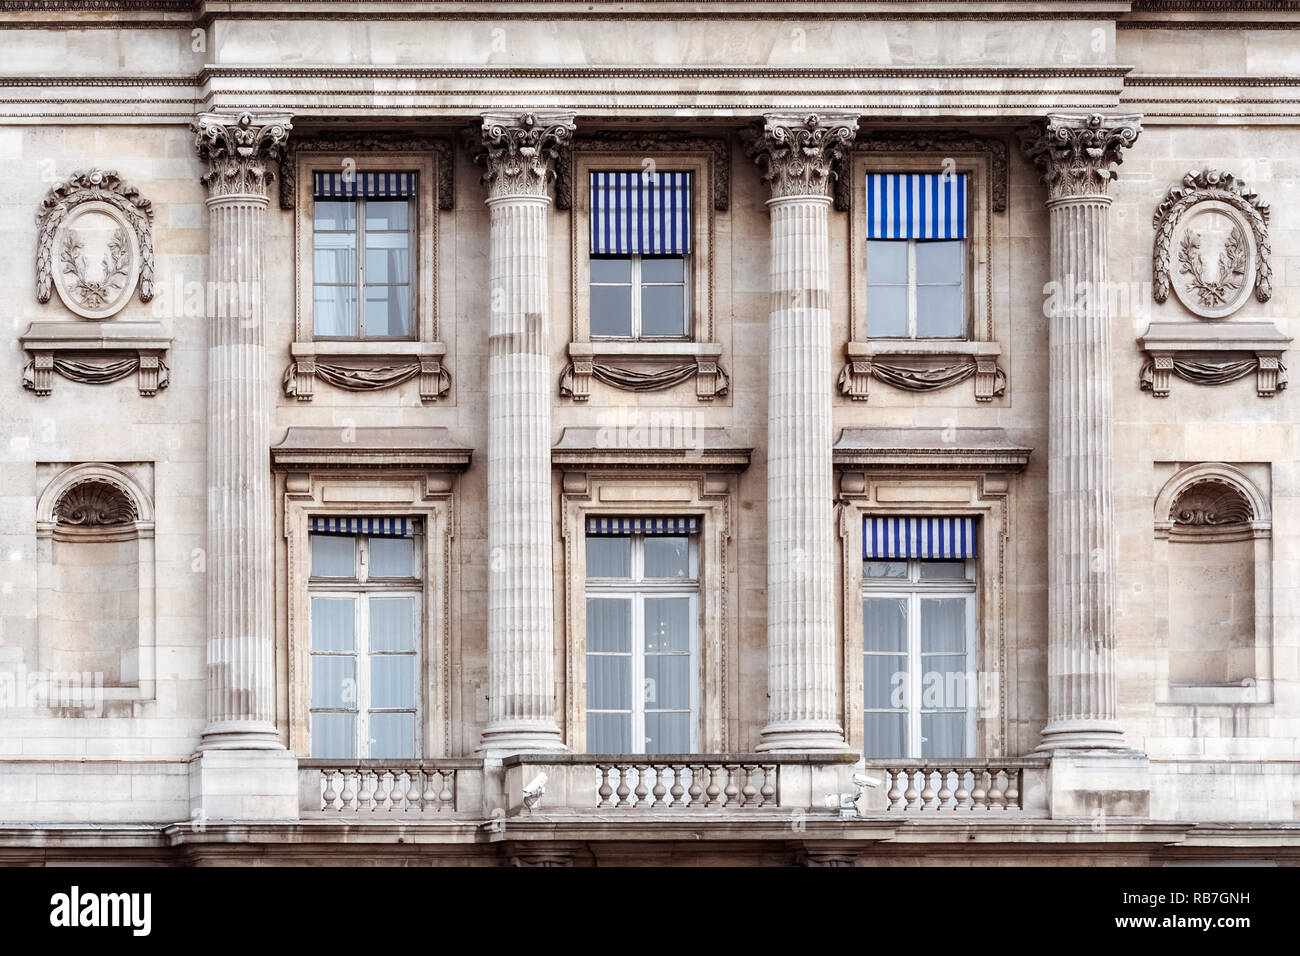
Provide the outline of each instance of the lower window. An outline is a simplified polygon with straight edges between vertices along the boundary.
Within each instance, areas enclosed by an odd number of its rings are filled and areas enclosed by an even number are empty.
[[[698,623],[699,576],[696,534],[593,534],[589,529],[586,541],[586,663],[587,669],[586,732],[588,753],[645,754],[692,753],[698,746],[699,646]],[[607,527],[645,527],[649,522],[597,519]],[[683,526],[677,519],[669,519],[671,529]]]
[[[310,534],[312,571],[309,586],[311,611],[310,668],[310,751],[313,758],[346,759],[404,759],[418,756],[420,709],[419,700],[421,593],[417,538],[398,535],[314,533]]]
[[[912,559],[863,561],[864,749],[868,758],[938,758],[969,757],[975,754],[977,675],[974,669],[975,560]]]

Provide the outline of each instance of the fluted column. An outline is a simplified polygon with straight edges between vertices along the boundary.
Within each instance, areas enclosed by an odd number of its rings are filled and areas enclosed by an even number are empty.
[[[1126,747],[1116,716],[1114,601],[1113,402],[1108,275],[1109,182],[1116,177],[1111,168],[1122,161],[1122,150],[1133,145],[1141,130],[1138,116],[1052,114],[1021,134],[1024,154],[1040,166],[1049,194],[1051,285],[1048,290],[1049,358],[1048,559],[1049,569],[1048,644],[1049,718],[1039,750]]]
[[[767,468],[767,546],[769,722],[762,731],[760,750],[846,750],[837,714],[835,609],[831,394],[832,374],[828,219],[834,166],[843,147],[855,138],[857,117],[767,114],[762,131],[748,136],[748,152],[764,169],[763,181],[770,185],[770,321]]]
[[[203,114],[195,121],[196,149],[209,168],[205,178],[210,226],[209,276],[216,308],[208,318],[208,372],[207,721],[199,749],[282,749],[275,726],[272,629],[271,490],[267,457],[265,349],[263,339],[263,234],[269,187],[291,127],[287,116]]]
[[[550,437],[552,388],[547,343],[548,254],[547,249],[548,185],[574,130],[573,113],[540,113],[519,115],[485,114],[480,136],[470,146],[477,162],[484,166],[490,212],[489,425],[488,491],[490,566],[488,609],[490,721],[483,734],[482,749],[494,753],[565,749],[556,720]]]

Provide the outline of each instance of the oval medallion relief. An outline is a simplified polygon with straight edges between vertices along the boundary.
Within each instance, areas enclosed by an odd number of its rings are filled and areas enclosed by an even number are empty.
[[[107,202],[91,201],[75,206],[59,224],[55,232],[51,271],[55,289],[65,306],[78,315],[91,319],[106,318],[121,310],[133,294],[140,272],[140,249],[134,229],[117,208]]]
[[[1221,318],[1238,310],[1250,295],[1255,281],[1256,247],[1251,227],[1234,207],[1220,201],[1202,201],[1191,208],[1179,221],[1173,233],[1172,251],[1176,265],[1173,271],[1173,289],[1180,302],[1193,313],[1206,318]]]

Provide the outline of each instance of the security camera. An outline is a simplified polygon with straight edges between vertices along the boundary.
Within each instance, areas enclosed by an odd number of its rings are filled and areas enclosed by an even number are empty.
[[[853,773],[852,780],[855,789],[851,792],[827,794],[825,798],[825,804],[828,809],[839,811],[840,820],[856,819],[858,817],[857,802],[865,788],[875,788],[881,786],[881,781],[864,773]]]
[[[539,772],[530,782],[523,787],[522,791],[524,807],[531,812],[539,805],[545,792],[545,786],[548,779],[545,773]]]
[[[878,778],[872,777],[862,773],[855,773],[852,778],[854,785],[858,788],[859,792],[863,789],[868,788],[875,788],[881,786],[882,781]]]

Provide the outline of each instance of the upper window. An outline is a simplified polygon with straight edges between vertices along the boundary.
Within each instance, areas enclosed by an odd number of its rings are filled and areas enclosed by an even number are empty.
[[[588,753],[672,754],[696,752],[698,740],[699,655],[698,616],[699,581],[696,519],[589,519],[586,540],[587,592],[586,633]]]
[[[415,333],[412,263],[416,245],[417,176],[416,172],[314,172],[313,289],[313,329],[315,338],[364,339],[410,339]]]
[[[691,174],[687,172],[591,172],[590,177],[591,198],[590,329],[592,337],[640,340],[688,339],[691,334]]]
[[[320,519],[312,519],[310,597],[310,755],[315,758],[346,759],[404,759],[418,756],[420,717],[420,657],[421,583],[415,522],[404,519]]]
[[[965,338],[969,328],[966,223],[967,176],[963,174],[889,174],[868,174],[866,178],[866,236],[867,333],[869,337],[896,338]]]

